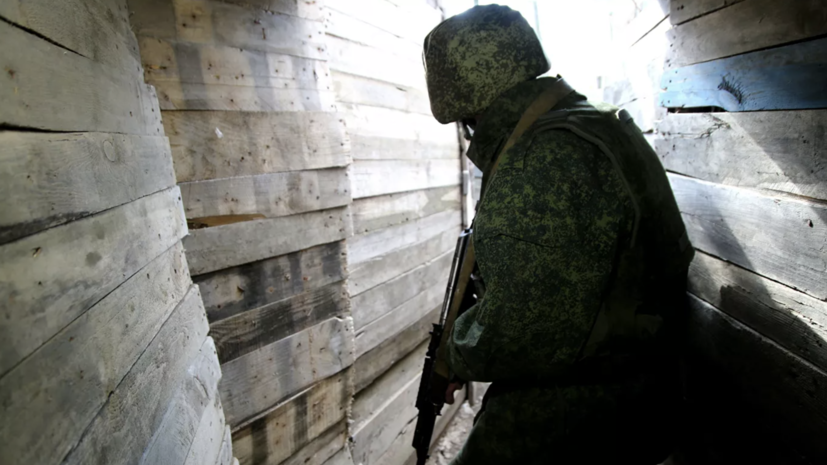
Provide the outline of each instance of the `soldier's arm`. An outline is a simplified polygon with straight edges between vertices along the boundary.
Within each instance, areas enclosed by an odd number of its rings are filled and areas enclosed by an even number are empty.
[[[589,334],[611,274],[618,246],[632,226],[628,197],[609,159],[594,145],[567,131],[555,129],[516,146],[502,162],[486,196],[476,223],[474,243],[486,293],[481,301],[457,320],[449,346],[449,362],[454,372],[466,380],[491,381],[501,379],[547,376],[574,361]]]

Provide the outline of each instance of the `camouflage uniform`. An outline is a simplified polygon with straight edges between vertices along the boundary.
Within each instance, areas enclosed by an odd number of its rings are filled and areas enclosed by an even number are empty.
[[[485,406],[455,464],[658,463],[668,455],[672,410],[678,393],[673,346],[686,270],[693,253],[662,169],[637,129],[611,106],[594,107],[574,92],[538,121],[501,157],[494,177],[489,171],[525,109],[557,79],[532,79],[549,67],[530,47],[540,46],[521,17],[505,7],[477,7],[437,27],[424,42],[432,109],[438,121],[447,122],[483,114],[467,155],[483,170],[483,199],[477,213],[472,238],[485,293],[478,303],[456,320],[449,346],[449,366],[458,377],[470,381],[494,381]],[[513,47],[521,51],[516,58],[508,53]]]

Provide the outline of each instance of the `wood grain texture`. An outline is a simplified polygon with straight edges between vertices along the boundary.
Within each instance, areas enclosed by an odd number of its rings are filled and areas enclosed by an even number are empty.
[[[791,198],[773,198],[753,191],[718,185],[670,174],[669,178],[692,243],[698,249],[795,288],[822,300],[827,298],[827,283],[823,278],[825,255],[824,244],[827,239],[827,206]]]
[[[355,17],[331,8],[327,8],[325,19],[325,31],[328,37],[333,36],[381,50],[387,51],[403,57],[411,57],[421,52],[422,43],[404,39],[393,33],[384,30],[360,19],[363,13]]]
[[[55,463],[63,458],[80,439],[83,429],[75,426],[89,424],[106,401],[110,392],[122,381],[186,293],[190,284],[183,250],[179,244],[159,257],[70,324],[0,379],[0,393],[5,421],[0,426],[0,451],[2,456],[27,458],[38,463]]]
[[[352,190],[352,195],[354,199],[415,190],[459,185],[461,180],[459,159],[442,160],[356,160],[351,168]]]
[[[326,0],[325,5],[328,9],[337,11],[353,18],[357,18],[367,24],[406,39],[417,45],[421,45],[424,38],[430,30],[442,21],[442,15],[440,11],[422,2],[410,2],[405,5],[399,5],[383,0],[362,0],[360,4],[347,0]]]
[[[332,76],[337,101],[346,103],[394,109],[431,116],[430,104],[426,90],[406,87],[364,77],[333,71]]]
[[[215,398],[210,400],[202,417],[183,465],[195,465],[216,463],[221,450],[224,432],[226,425],[223,410],[218,395]]]
[[[208,317],[211,322],[216,322],[250,310],[265,306],[342,280],[347,276],[344,241],[339,241],[276,257],[247,264],[199,276],[194,280],[200,287]]]
[[[309,1],[301,2],[297,2],[293,0],[219,0],[224,2],[262,10],[271,13],[280,13],[318,21],[324,19],[324,6],[323,2]]]
[[[815,40],[692,65],[667,71],[664,75],[661,86],[665,91],[660,96],[660,106],[672,108],[719,107],[731,112],[744,111],[813,109],[827,107],[827,85],[822,78],[827,68],[827,38]]]
[[[655,141],[655,148],[666,169],[704,180],[736,186],[768,189],[827,200],[827,172],[822,155],[827,149],[827,110],[807,110],[786,112],[762,112],[694,114],[669,114],[658,128],[659,136]]]
[[[352,324],[347,320],[332,318],[315,326],[270,344],[222,365],[223,376],[220,387],[221,396],[228,423],[235,426],[256,416],[316,382],[340,372],[352,364],[353,359]],[[310,366],[309,370],[297,369]]]
[[[799,357],[808,361],[823,370],[827,368],[827,349],[823,346],[827,336],[827,303],[705,254],[699,252],[691,265],[689,277],[689,291],[728,315],[760,333]]]
[[[363,263],[379,257],[397,249],[401,249],[426,240],[448,230],[458,231],[461,220],[461,212],[457,210],[449,210],[425,217],[418,220],[352,237],[347,244],[349,266],[355,269]]]
[[[678,0],[671,1],[669,7],[671,24],[677,25],[698,17],[740,2],[745,0]]]
[[[379,49],[328,34],[326,40],[329,57],[328,62],[331,70],[369,78],[394,84],[420,89],[426,89],[424,68],[418,53],[404,56],[392,51]]]
[[[349,301],[343,280],[332,284],[305,292],[216,322],[211,324],[211,334],[215,339],[220,361],[224,363],[256,350],[264,346],[316,325],[332,317],[343,317],[349,308]]]
[[[174,187],[116,208],[0,246],[0,298],[5,304],[3,311],[5,323],[0,327],[0,374],[4,374],[49,339],[161,254],[179,241],[186,231],[178,188]]]
[[[779,2],[772,0],[750,0],[741,2],[673,28],[668,33],[671,44],[665,67],[669,69],[712,60],[819,36],[827,33],[827,12],[821,0],[792,0],[785,2]]]
[[[315,59],[326,59],[323,22],[298,17],[280,12],[213,0],[130,0],[129,4],[132,15],[130,19],[134,31],[139,38],[147,37],[201,44],[221,45]],[[287,6],[287,2],[277,2]]]
[[[0,66],[4,71],[0,88],[0,124],[16,127],[58,131],[96,131],[134,134],[163,135],[158,104],[152,87],[142,82],[139,69],[129,70],[119,69],[99,63],[56,46],[36,36],[2,21],[0,25],[0,40],[3,44],[4,53],[0,60]]]
[[[206,416],[205,412],[218,400],[217,392],[221,371],[212,337],[207,337],[198,354],[188,367],[186,375],[172,400],[161,423],[143,454],[140,463],[148,465],[162,463],[184,463],[187,459],[188,452],[196,446],[194,442],[202,418]]]
[[[411,270],[354,297],[351,302],[354,329],[358,332],[364,327],[420,293],[433,286],[447,283],[450,272],[451,262],[453,255],[453,251],[449,251]]]
[[[135,200],[139,198],[173,186],[175,182],[168,142],[165,137],[124,135],[98,133],[60,134],[5,131],[0,134],[0,194],[5,200],[5,205],[0,214],[0,244],[4,243]]]
[[[221,449],[218,457],[216,461],[216,465],[232,465],[234,459],[232,449],[232,443],[231,430],[228,424],[225,426],[224,435],[222,441]]]
[[[376,462],[377,465],[394,465],[398,464],[411,465],[416,465],[416,456],[415,452],[411,446],[416,423],[414,419],[404,426],[397,436],[382,455]],[[462,402],[458,401],[451,405],[445,405],[440,416],[437,419],[434,429],[430,446],[432,449],[446,429],[451,423],[454,417],[462,406]],[[456,399],[462,399],[466,397],[467,388],[464,388],[455,394]]]
[[[375,230],[405,223],[447,210],[461,209],[461,194],[459,186],[448,186],[439,188],[422,190],[361,199],[354,202],[351,209],[353,217],[354,232],[362,234]]]
[[[197,289],[193,287],[184,300],[166,322],[120,384],[108,386],[101,394],[105,403],[89,426],[85,426],[84,436],[62,463],[69,464],[124,464],[137,463],[163,420],[164,415],[176,392],[187,375],[187,368],[196,357],[206,338],[208,327]],[[73,423],[70,428],[78,433],[77,424]],[[54,420],[54,416],[45,417]]]
[[[196,275],[297,251],[321,244],[339,241],[350,236],[353,232],[349,209],[346,207],[283,217],[250,221],[202,229],[193,230],[184,241],[192,274]]]
[[[345,419],[349,401],[346,373],[340,373],[321,381],[279,405],[262,416],[236,430],[233,435],[233,450],[242,465],[260,464],[280,464]]]
[[[355,141],[357,137],[362,138],[364,144],[365,139],[376,139],[383,141],[397,139],[420,142],[424,146],[452,146],[454,151],[451,158],[459,158],[459,145],[456,125],[451,124],[443,125],[435,121],[432,116],[415,113],[410,113],[392,109],[358,104],[342,103],[338,105],[347,122],[348,133]],[[403,158],[392,154],[388,154],[380,157],[374,156],[367,158],[369,154],[359,154],[354,151],[354,159],[374,159],[378,158],[397,159]],[[434,156],[426,156],[422,158],[441,158]]]
[[[347,421],[341,421],[299,450],[288,459],[281,463],[284,465],[320,465],[325,464],[347,445]]]
[[[343,116],[332,113],[316,112],[284,112],[280,113],[264,112],[239,112],[190,111],[184,112],[165,112],[164,117],[165,128],[171,144],[175,171],[178,182],[192,181],[280,172],[344,166],[350,163],[350,147],[346,134]]]
[[[186,216],[197,223],[199,218],[252,214],[270,218],[344,206],[350,203],[350,182],[345,169],[327,169],[322,170],[276,173],[182,183],[180,185]]]
[[[350,453],[347,448],[342,448],[334,455],[323,464],[326,465],[354,465],[354,463]]]

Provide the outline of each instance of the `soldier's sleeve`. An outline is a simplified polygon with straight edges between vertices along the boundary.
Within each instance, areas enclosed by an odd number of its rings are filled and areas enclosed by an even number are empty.
[[[478,214],[473,239],[478,262],[485,285],[485,297],[456,321],[449,347],[449,364],[460,377],[467,380],[492,381],[501,379],[551,376],[574,361],[589,334],[609,282],[619,244],[629,233],[633,219],[628,196],[609,158],[594,145],[568,131],[554,129],[515,146],[501,163]]]

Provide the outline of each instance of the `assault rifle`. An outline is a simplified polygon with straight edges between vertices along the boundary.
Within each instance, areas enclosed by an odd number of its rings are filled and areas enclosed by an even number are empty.
[[[466,229],[459,236],[452,264],[439,322],[434,324],[430,333],[431,337],[427,351],[416,402],[418,415],[413,442],[417,455],[417,465],[424,465],[427,459],[436,419],[440,414],[445,402],[445,396],[449,383],[456,380],[449,368],[446,360],[447,342],[450,337],[455,319],[473,305],[475,300],[469,284],[475,262],[473,245],[470,240],[472,230]]]

